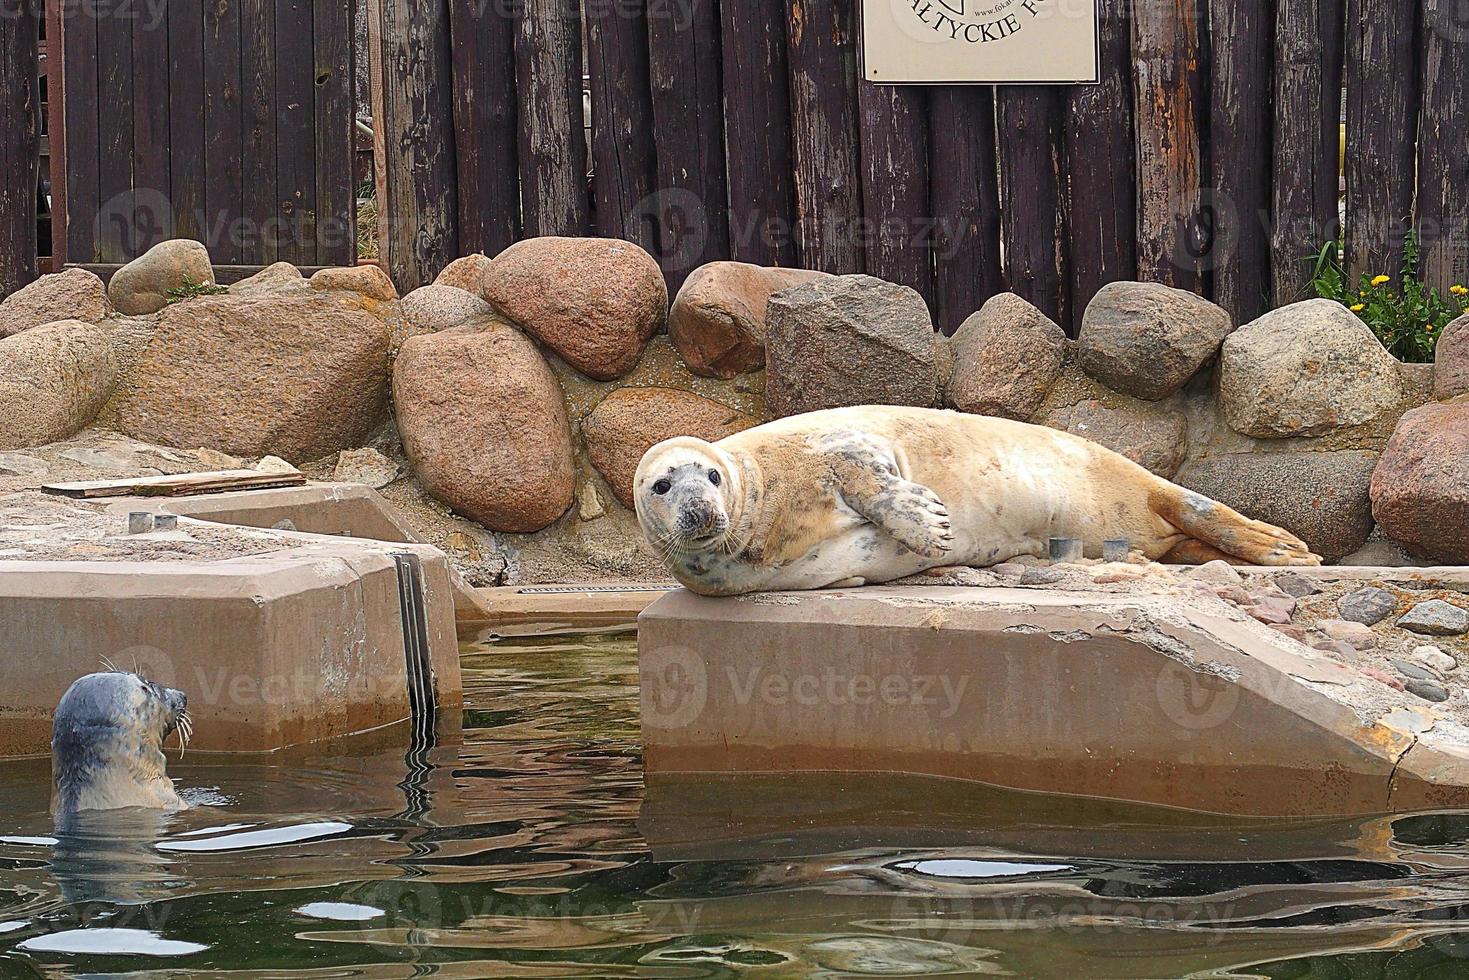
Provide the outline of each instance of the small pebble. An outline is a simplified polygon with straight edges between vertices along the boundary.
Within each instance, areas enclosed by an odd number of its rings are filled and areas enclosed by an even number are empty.
[[[1258,621],[1270,625],[1282,625],[1290,623],[1290,615],[1277,608],[1264,605],[1252,605],[1244,608],[1244,612]]]
[[[1469,632],[1469,611],[1442,600],[1435,599],[1419,603],[1396,622],[1398,626],[1416,633],[1438,636],[1458,636]]]
[[[1012,562],[1007,562],[992,566],[989,571],[1006,578],[1017,578],[1023,575],[1026,570],[1026,566]]]
[[[1295,612],[1298,604],[1295,598],[1283,595],[1265,595],[1257,597],[1255,605],[1280,611],[1289,619]]]
[[[1192,570],[1189,574],[1194,579],[1221,585],[1237,585],[1242,584],[1243,578],[1233,566],[1224,560],[1213,560]]]
[[[1255,605],[1255,601],[1245,589],[1239,586],[1217,586],[1212,589],[1220,598],[1239,606]]]
[[[1021,585],[1049,585],[1060,581],[1064,578],[1064,574],[1056,569],[1040,567],[1034,567],[1025,569],[1019,580]]]
[[[1356,648],[1349,644],[1339,640],[1324,639],[1315,641],[1311,645],[1313,649],[1332,654],[1348,659],[1356,656],[1358,652]]]
[[[1296,573],[1284,573],[1274,579],[1275,585],[1287,594],[1297,598],[1302,598],[1321,593],[1322,590],[1310,579]]]
[[[1426,680],[1435,681],[1439,679],[1435,673],[1423,666],[1395,658],[1391,662],[1395,670],[1403,677],[1412,680]]]
[[[1458,666],[1457,660],[1451,655],[1446,653],[1437,646],[1425,645],[1414,648],[1411,655],[1414,660],[1436,670],[1442,674],[1454,671]]]
[[[1362,624],[1340,620],[1322,620],[1316,624],[1316,628],[1330,638],[1350,643],[1359,650],[1371,649],[1376,646],[1377,638],[1370,628]]]
[[[1364,675],[1372,679],[1380,682],[1396,690],[1401,691],[1405,690],[1405,686],[1403,682],[1397,678],[1390,675],[1385,672],[1373,667],[1365,667],[1360,670]]]
[[[1306,643],[1308,639],[1308,631],[1306,627],[1292,624],[1270,624],[1272,629],[1301,643]]]
[[[1341,619],[1370,626],[1382,621],[1397,610],[1398,598],[1383,588],[1369,587],[1355,591],[1344,596],[1337,601],[1337,608]]]
[[[1430,702],[1439,703],[1447,701],[1449,696],[1447,690],[1440,684],[1431,680],[1411,680],[1405,684],[1406,691]]]

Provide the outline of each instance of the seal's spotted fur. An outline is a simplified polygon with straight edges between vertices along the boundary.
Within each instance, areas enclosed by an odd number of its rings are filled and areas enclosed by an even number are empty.
[[[1248,519],[1222,504],[1166,481],[1111,450],[1059,430],[996,418],[918,408],[872,406],[822,411],[778,420],[711,443],[684,437],[658,444],[643,457],[633,484],[640,527],[680,582],[695,592],[715,595],[886,582],[941,565],[989,566],[1021,555],[1045,555],[1051,536],[1081,538],[1089,557],[1099,557],[1104,539],[1124,537],[1151,559],[1187,561],[1224,557],[1262,565],[1320,564],[1302,541],[1278,527]]]

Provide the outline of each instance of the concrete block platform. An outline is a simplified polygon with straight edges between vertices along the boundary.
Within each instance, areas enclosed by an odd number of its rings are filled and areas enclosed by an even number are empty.
[[[447,559],[435,548],[405,540],[367,488],[327,486],[193,497],[108,500],[77,522],[61,511],[31,519],[12,517],[6,531],[41,558],[0,547],[0,650],[7,684],[0,696],[0,758],[49,754],[53,708],[72,680],[109,662],[188,693],[196,731],[190,751],[264,753],[384,730],[415,718],[450,717],[463,705],[455,625],[455,591]],[[178,530],[125,537],[128,512],[178,514]],[[104,529],[91,540],[76,540],[75,529],[93,523]],[[381,534],[382,539],[339,535]]]
[[[643,741],[649,781],[698,774],[891,773],[972,781],[1012,789],[1252,816],[1330,816],[1469,806],[1469,730],[1448,711],[1386,686],[1335,660],[1287,639],[1211,597],[1062,592],[1036,589],[899,586],[709,600],[681,590],[659,599],[640,616]]]

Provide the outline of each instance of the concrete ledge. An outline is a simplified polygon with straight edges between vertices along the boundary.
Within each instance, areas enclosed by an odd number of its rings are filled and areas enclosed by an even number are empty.
[[[365,487],[339,496],[332,487],[202,497],[117,501],[112,513],[141,510],[208,515],[208,522],[183,515],[179,530],[226,522],[271,526],[290,513],[293,524],[326,533],[267,531],[257,534],[280,548],[253,555],[210,561],[0,561],[0,649],[5,653],[7,689],[0,701],[0,757],[48,754],[53,709],[70,682],[107,661],[187,692],[196,724],[193,748],[203,752],[271,752],[383,729],[409,719],[408,662],[397,555],[416,555],[422,574],[422,613],[438,706],[450,717],[462,704],[451,568],[437,548],[402,541],[329,536],[346,532],[390,533],[370,520],[379,511]]]
[[[1469,732],[1417,703],[1216,604],[1164,597],[989,588],[890,587],[819,593],[775,594],[720,601],[675,591],[652,605],[639,618],[645,761],[650,777],[684,773],[889,772],[965,779],[1008,788],[1245,815],[1341,815],[1469,805]]]

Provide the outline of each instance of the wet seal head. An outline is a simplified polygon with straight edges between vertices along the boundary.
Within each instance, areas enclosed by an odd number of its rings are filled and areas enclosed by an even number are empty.
[[[170,810],[185,808],[167,775],[163,743],[177,731],[182,752],[192,732],[186,695],[124,671],[110,670],[79,678],[62,697],[55,714],[52,745],[53,791],[52,809],[58,818],[84,811],[135,808]]]
[[[656,445],[644,455],[634,477],[635,510],[645,535],[666,561],[693,554],[712,552],[732,552],[744,528],[744,518],[749,510],[745,497],[747,483],[743,470],[730,453],[713,444],[693,437],[679,437]]]

